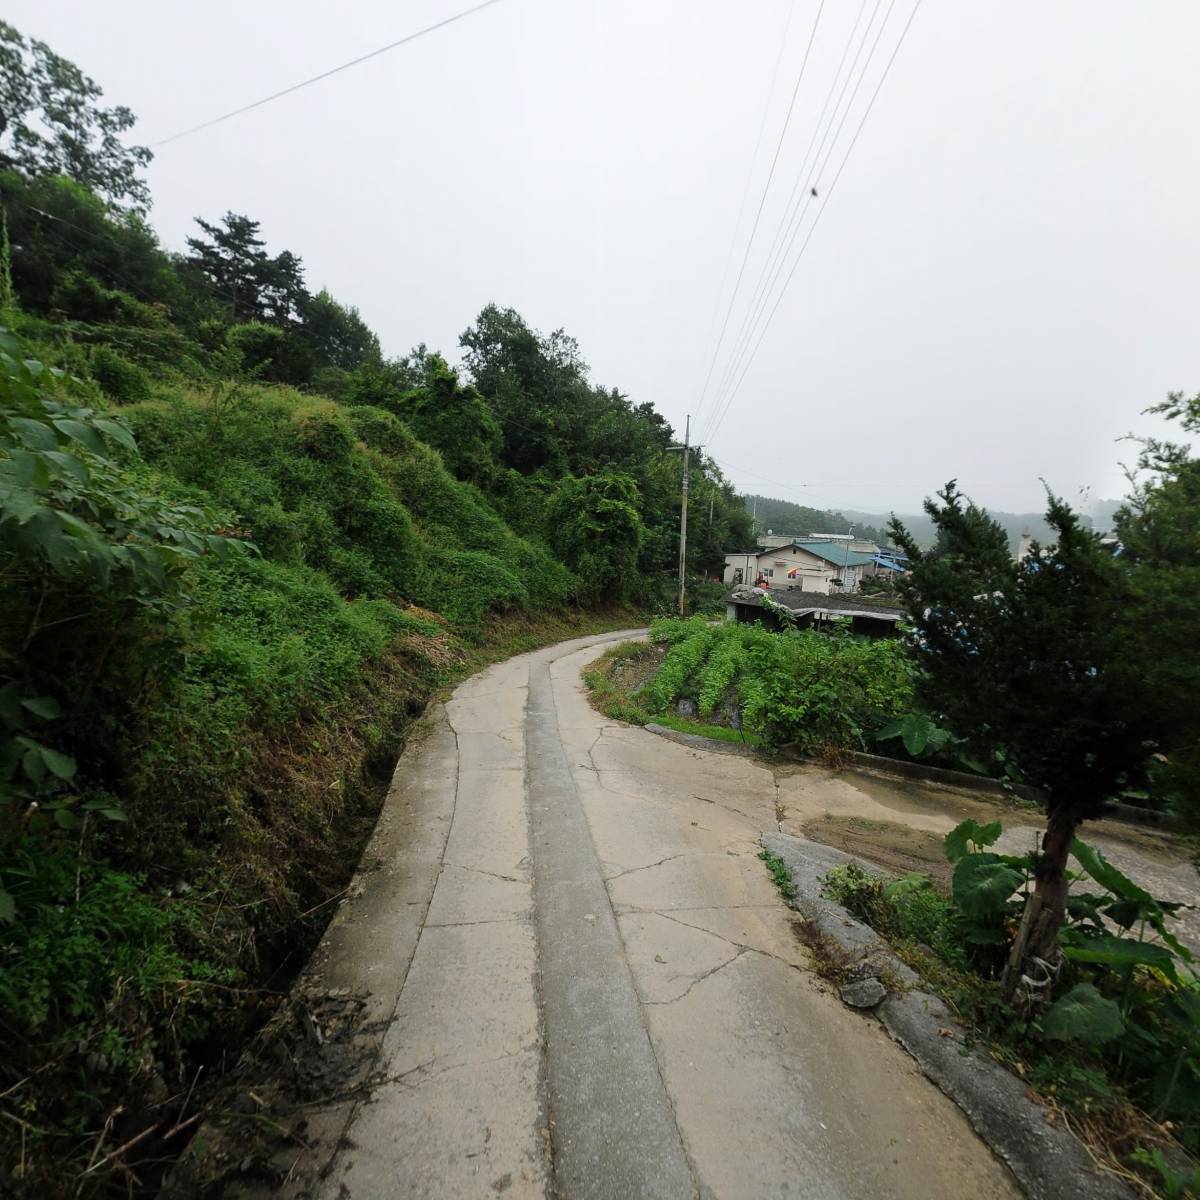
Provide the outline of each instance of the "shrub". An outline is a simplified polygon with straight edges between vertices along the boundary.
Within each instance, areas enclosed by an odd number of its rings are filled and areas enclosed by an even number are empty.
[[[89,372],[108,398],[118,404],[131,404],[149,399],[151,392],[150,379],[144,369],[107,345],[101,344],[92,348],[89,358]]]
[[[668,643],[671,648],[650,690],[661,710],[686,689],[698,696],[701,716],[709,716],[729,690],[735,687],[745,728],[772,746],[792,745],[804,753],[827,753],[864,746],[864,731],[876,728],[910,708],[913,688],[911,666],[905,649],[897,642],[833,636],[813,631],[775,633],[758,626],[727,624],[711,626],[698,616],[685,621],[662,619],[651,624],[651,640]]]

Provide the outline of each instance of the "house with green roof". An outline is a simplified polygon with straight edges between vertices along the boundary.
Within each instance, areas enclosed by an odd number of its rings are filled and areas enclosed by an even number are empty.
[[[798,554],[811,556],[813,560],[832,568],[834,576],[831,586],[832,591],[851,592],[856,591],[865,575],[873,573],[875,568],[874,556],[851,549],[844,543],[820,540],[798,540],[792,542],[792,549]]]

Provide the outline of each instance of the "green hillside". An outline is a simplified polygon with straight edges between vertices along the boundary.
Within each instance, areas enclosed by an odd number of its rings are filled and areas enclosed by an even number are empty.
[[[594,383],[577,344],[562,331],[541,335],[512,310],[489,305],[461,335],[462,373],[425,347],[391,358],[354,308],[308,287],[300,254],[271,247],[255,220],[235,213],[199,222],[184,251],[165,250],[147,221],[142,152],[119,142],[133,117],[100,107],[100,89],[47,49],[0,23],[4,79],[20,102],[0,139],[0,614],[0,868],[0,1163],[2,1191],[40,1197],[126,1190],[125,1160],[100,1154],[148,1127],[166,1131],[197,1074],[213,1088],[316,938],[357,858],[410,719],[439,687],[492,658],[585,630],[631,623],[671,603],[681,470],[670,427],[651,405]],[[687,566],[697,576],[719,569],[725,549],[750,539],[749,518],[715,463],[693,462],[692,501],[713,518],[698,523]],[[155,1133],[137,1144],[148,1188],[179,1146]]]

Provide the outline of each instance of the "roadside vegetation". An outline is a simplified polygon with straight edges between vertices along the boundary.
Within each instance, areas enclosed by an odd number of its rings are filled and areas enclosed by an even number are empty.
[[[1200,1149],[1200,988],[1192,952],[1172,933],[1172,919],[1182,906],[1153,897],[1085,842],[1076,838],[1071,847],[1074,886],[1059,941],[1064,953],[1043,1006],[1031,1007],[1009,1001],[1002,984],[1025,906],[1036,885],[1036,854],[1006,854],[995,851],[1002,824],[966,821],[945,836],[945,855],[954,868],[949,891],[922,873],[891,879],[852,864],[834,869],[826,878],[825,893],[882,935],[962,1019],[970,1034],[1021,1077],[1117,1170],[1149,1192],[1165,1196],[1194,1195],[1200,1186],[1200,1169],[1192,1159]]]
[[[124,143],[134,115],[102,104],[101,88],[52,50],[0,22],[0,78],[6,95],[0,166],[0,1041],[0,1193],[32,1197],[151,1194],[255,1028],[268,1017],[341,895],[370,828],[409,723],[438,689],[499,656],[669,609],[674,590],[680,470],[670,427],[652,407],[592,381],[578,346],[563,330],[542,335],[512,310],[489,304],[459,339],[459,368],[425,346],[389,358],[359,312],[309,284],[301,255],[275,246],[252,217],[232,212],[200,218],[182,253],[164,250],[147,220],[146,149]],[[689,547],[689,576],[714,574],[726,545],[750,539],[750,516],[712,461],[693,460],[692,494],[709,515]]]
[[[250,1032],[267,1017],[345,886],[412,718],[438,689],[497,656],[673,608],[680,466],[671,428],[653,406],[593,380],[579,345],[565,331],[539,332],[512,309],[489,303],[459,337],[459,366],[423,344],[392,358],[357,309],[308,284],[304,262],[243,213],[208,214],[182,252],[164,250],[147,220],[146,149],[123,143],[135,119],[69,62],[0,21],[5,124],[0,134],[0,1055],[0,1192],[28,1198],[151,1193]],[[1044,796],[1051,837],[1030,861],[988,857],[986,830],[962,854],[981,889],[941,897],[913,882],[894,919],[980,993],[980,1028],[1011,1012],[1023,1046],[1053,1046],[1073,1098],[1094,1085],[1166,1123],[1193,1149],[1200,1090],[1190,958],[1169,936],[1170,911],[1102,864],[1076,858],[1108,895],[1080,916],[1067,898],[1067,864],[1080,824],[1122,794],[1199,824],[1200,465],[1185,447],[1149,441],[1118,526],[1123,552],[1115,559],[1055,500],[1047,517],[1058,542],[1013,565],[1001,530],[951,486],[928,509],[938,538],[925,550],[894,528],[914,567],[902,586],[913,632],[903,643],[709,623],[703,616],[655,621],[650,644],[612,650],[587,677],[607,713],[838,761],[848,751],[888,747],[1033,784]],[[754,536],[749,513],[712,458],[693,460],[688,577],[708,580]],[[1200,434],[1200,401],[1173,395],[1159,411]],[[694,612],[720,614],[720,587],[696,582]]]
[[[611,649],[585,678],[599,707],[613,718],[644,724],[651,721],[681,730],[837,760],[848,750],[865,748],[872,733],[911,707],[914,682],[906,651],[899,643],[805,631],[777,634],[756,625],[717,623],[698,616],[684,620],[665,618],[653,622],[649,642]],[[628,670],[627,663],[640,664],[641,670]]]

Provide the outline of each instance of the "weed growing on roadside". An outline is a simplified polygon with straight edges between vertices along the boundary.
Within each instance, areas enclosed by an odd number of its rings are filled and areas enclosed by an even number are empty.
[[[764,848],[758,855],[759,859],[764,862],[777,888],[784,899],[790,901],[796,897],[797,889],[793,882],[789,871],[783,859]]]

